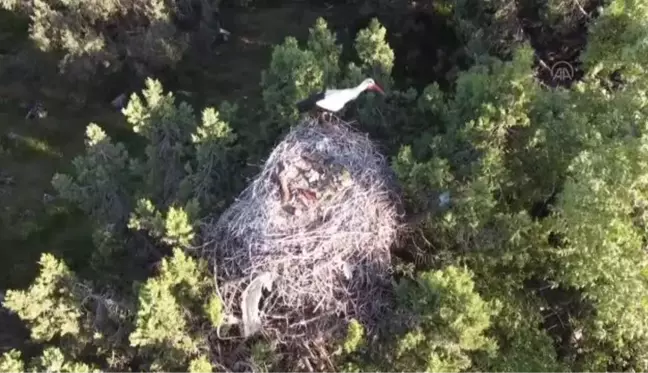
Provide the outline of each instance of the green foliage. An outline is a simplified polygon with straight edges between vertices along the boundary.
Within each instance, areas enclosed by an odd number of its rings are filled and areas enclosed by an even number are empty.
[[[221,299],[215,294],[213,294],[208,297],[208,301],[204,304],[204,311],[208,319],[213,327],[217,328],[222,325],[224,320],[223,309],[223,305]]]
[[[133,93],[124,113],[134,132],[143,135],[148,142],[146,149],[146,159],[143,165],[137,165],[139,174],[145,175],[146,190],[153,196],[153,201],[162,206],[166,206],[173,200],[177,199],[181,183],[188,176],[184,165],[189,161],[191,145],[191,135],[196,131],[197,125],[193,110],[187,103],[183,102],[176,106],[174,97],[172,93],[164,93],[163,88],[160,82],[152,79],[146,79],[146,88],[143,92],[144,101],[137,95]]]
[[[298,41],[290,36],[281,45],[274,47],[269,68],[262,72],[262,83],[265,120],[262,137],[272,139],[284,128],[291,126],[299,118],[295,103],[308,97],[312,94],[329,87],[357,85],[368,76],[373,77],[382,86],[388,89],[392,86],[391,71],[394,64],[394,53],[386,41],[386,30],[376,19],[372,20],[369,26],[358,33],[354,45],[360,61],[360,66],[350,62],[344,70],[340,69],[340,57],[343,49],[335,43],[335,34],[328,30],[326,22],[320,18],[311,29],[305,49],[300,48]],[[398,102],[394,102],[390,112],[381,111],[378,106],[383,99],[373,95],[363,95],[357,100],[360,108],[358,115],[367,124],[377,123],[377,118],[389,117],[392,113],[402,118]],[[405,93],[405,100],[415,100],[416,92],[412,90]],[[399,92],[391,92],[391,96],[397,97]]]
[[[212,108],[207,108],[203,111],[201,121],[198,121],[191,106],[184,102],[177,104],[172,93],[165,93],[160,82],[149,78],[142,94],[144,101],[137,95],[133,94],[124,114],[136,133],[142,134],[147,141],[144,160],[131,160],[131,170],[135,177],[142,180],[144,185],[139,191],[154,204],[164,209],[171,208],[174,203],[186,205],[187,212],[194,217],[199,213],[198,206],[204,211],[222,208],[223,204],[240,186],[239,178],[232,175],[239,173],[234,169],[239,150],[235,145],[237,136],[226,122],[220,118],[219,112]]]
[[[545,3],[541,4],[539,12],[542,22],[550,27],[560,37],[566,37],[578,27],[579,23],[587,21],[588,17],[587,9],[592,9],[599,4],[590,0],[584,0],[577,3],[567,0],[549,0]]]
[[[453,0],[453,25],[465,43],[467,51],[472,58],[477,61],[482,61],[489,56],[506,57],[518,47],[519,37],[519,22],[517,17],[520,4],[510,2],[506,0]]]
[[[393,165],[404,183],[411,205],[420,206],[426,190],[449,188],[457,195],[453,209],[441,218],[425,222],[428,238],[436,248],[435,259],[468,263],[477,275],[487,297],[501,300],[509,310],[495,318],[495,335],[502,342],[498,358],[485,360],[489,370],[565,370],[557,361],[549,336],[535,331],[539,323],[538,304],[527,294],[524,300],[511,301],[510,292],[524,292],[524,281],[535,276],[579,290],[583,299],[572,299],[597,309],[593,314],[580,310],[571,325],[590,331],[576,342],[582,357],[570,362],[576,370],[605,368],[609,366],[642,368],[646,315],[644,306],[645,280],[641,274],[646,265],[643,249],[644,232],[641,218],[644,195],[643,125],[646,119],[645,74],[631,67],[640,59],[636,54],[626,53],[627,59],[602,59],[592,52],[588,56],[593,73],[624,67],[625,89],[613,93],[593,79],[575,85],[574,90],[539,91],[529,69],[531,54],[524,48],[518,50],[510,63],[490,62],[479,65],[459,77],[453,98],[444,105],[434,105],[433,112],[448,124],[448,133],[432,142],[433,152],[417,151],[416,147],[404,147]],[[531,219],[526,212],[539,202],[546,203],[559,190],[558,202],[553,204],[554,214],[539,224]],[[596,32],[603,36],[604,27],[595,25],[591,48],[602,56],[610,56],[608,48],[598,47]],[[604,33],[624,38],[623,34],[638,35],[621,29],[613,33],[609,28]],[[614,13],[613,6],[598,22],[603,22]],[[521,317],[537,321],[520,323]],[[617,47],[629,43],[611,42]]]
[[[156,370],[161,369],[171,369],[180,367],[206,347],[206,336],[197,333],[192,328],[192,321],[194,317],[191,312],[212,289],[211,277],[206,276],[204,264],[198,263],[178,249],[174,249],[172,258],[162,260],[160,273],[157,277],[151,278],[144,284],[139,292],[138,310],[135,324],[136,328],[129,337],[131,345],[148,348],[155,358],[152,368]],[[199,360],[190,364],[195,367],[204,367]],[[219,315],[210,314],[211,318]]]
[[[458,372],[470,368],[472,364],[469,354],[474,351],[482,351],[494,352],[496,348],[494,341],[484,335],[491,322],[491,317],[498,312],[498,304],[485,302],[474,290],[474,284],[471,273],[464,269],[450,266],[440,271],[420,273],[414,282],[404,281],[398,285],[396,292],[401,298],[399,303],[415,314],[416,324],[397,343],[395,354],[395,368],[400,371],[449,371]]]
[[[434,189],[446,188],[453,179],[452,175],[449,171],[449,166],[446,159],[438,158],[433,158],[424,162],[417,161],[413,154],[412,147],[408,145],[401,148],[398,154],[393,161],[392,166],[400,180],[408,182],[404,185],[409,202],[413,206],[426,206],[425,190]]]
[[[190,1],[169,2],[162,0],[150,0],[143,3],[136,1],[84,1],[80,2],[51,0],[19,1],[6,0],[0,3],[0,7],[11,10],[18,10],[31,18],[30,37],[41,50],[61,54],[59,69],[74,80],[88,82],[99,73],[110,73],[118,71],[126,65],[144,73],[175,65],[182,57],[189,44],[190,33],[178,28],[175,21],[192,23],[197,31],[200,27],[201,21],[205,23],[210,21],[214,4],[209,1],[201,1],[202,12],[186,14]],[[204,28],[200,31],[211,33],[211,30]]]
[[[629,145],[599,148],[597,153],[585,151],[575,158],[569,170],[571,174],[565,185],[561,198],[560,221],[569,221],[569,233],[567,245],[555,252],[565,264],[561,275],[567,283],[587,287],[593,286],[599,281],[607,283],[611,276],[626,276],[630,278],[639,276],[641,271],[648,263],[642,254],[642,233],[633,226],[632,216],[633,198],[631,186],[636,182],[642,182],[634,177],[635,172],[642,176],[643,154],[628,154]]]
[[[288,126],[296,120],[298,116],[295,103],[307,97],[318,90],[323,88],[324,78],[324,72],[314,52],[300,49],[297,40],[292,37],[287,37],[283,44],[276,46],[273,50],[269,68],[263,71],[261,81],[263,102],[265,106],[265,111],[272,116],[269,120],[277,121],[280,127]]]
[[[645,79],[646,70],[643,62],[648,58],[648,48],[645,43],[645,36],[648,32],[648,25],[646,21],[648,14],[648,4],[644,1],[636,1],[614,0],[604,9],[602,13],[590,28],[590,34],[587,46],[582,58],[590,76],[600,75],[606,78],[614,71],[621,70],[625,79],[632,83],[636,81],[640,84],[646,84]]]
[[[380,24],[378,20],[373,18],[368,27],[359,31],[355,41],[355,48],[362,63],[362,67],[377,74],[381,77],[390,75],[394,64],[394,53],[387,43],[386,39],[387,29]]]
[[[200,358],[196,358],[190,361],[188,372],[192,373],[211,373],[212,371],[212,367],[210,362],[207,357],[203,356],[198,357]]]
[[[60,349],[53,347],[48,347],[43,351],[42,355],[36,358],[31,362],[29,371],[34,372],[50,372],[77,373],[102,372],[100,370],[87,364],[83,363],[75,362],[68,360]],[[15,349],[0,356],[0,372],[25,372],[25,366],[21,359],[21,353]]]
[[[326,21],[322,18],[318,18],[313,26],[309,31],[309,37],[307,43],[307,49],[312,52],[321,65],[323,72],[323,82],[324,86],[331,86],[337,82],[339,78],[340,71],[339,61],[342,50],[341,46],[336,44],[336,35],[329,30]]]
[[[354,319],[349,324],[348,329],[347,336],[343,344],[343,351],[348,354],[352,353],[358,350],[363,342],[364,334],[364,330],[362,326],[358,321]]]
[[[67,361],[61,350],[54,347],[49,347],[43,351],[43,354],[36,361],[33,371],[36,372],[41,371],[50,372],[75,373],[98,372],[101,371],[86,364],[82,363]]]
[[[11,350],[4,353],[0,358],[0,372],[6,373],[17,372],[21,372],[25,371],[24,364],[21,359],[21,353],[16,350]]]
[[[496,355],[486,359],[480,364],[490,371],[513,372],[533,372],[548,371],[555,372],[568,371],[564,363],[559,362],[552,338],[540,326],[543,320],[539,310],[543,308],[535,297],[521,297],[504,294],[499,297],[501,306],[500,312],[493,320],[493,327],[501,336],[502,342]]]
[[[197,213],[198,206],[195,200],[190,201],[185,208],[170,207],[164,218],[159,211],[157,211],[150,200],[139,200],[134,212],[131,216],[129,223],[129,228],[139,230],[146,230],[152,235],[168,245],[186,248],[190,247],[191,243],[195,236],[191,222]]]
[[[130,176],[127,171],[129,159],[129,154],[122,144],[113,144],[111,139],[98,125],[91,123],[86,130],[86,153],[76,157],[73,161],[74,171],[71,175],[63,174],[55,174],[52,180],[52,185],[62,198],[72,203],[101,223],[119,223],[125,221],[129,210],[131,193],[129,188]]]
[[[196,198],[204,210],[219,210],[224,208],[224,202],[232,193],[240,188],[238,179],[227,172],[237,159],[239,150],[235,145],[237,136],[219,112],[212,108],[208,108],[203,111],[201,123],[192,136],[195,152],[195,160],[189,172],[189,176],[181,186],[183,192],[182,199]],[[227,108],[222,108],[221,112],[225,109],[225,119],[227,115]]]
[[[567,180],[560,201],[558,213],[552,221],[555,231],[564,233],[564,244],[551,252],[561,264],[556,274],[561,282],[582,289],[584,296],[596,305],[596,315],[589,322],[590,337],[600,342],[607,341],[621,356],[615,357],[625,364],[638,364],[635,369],[644,369],[635,351],[641,351],[648,343],[648,311],[646,293],[648,283],[644,274],[648,264],[644,250],[645,230],[637,227],[633,214],[636,205],[645,202],[645,144],[644,139],[617,144],[613,143],[598,148],[598,152],[584,151],[575,158],[570,168],[570,176]],[[609,357],[609,363],[620,364]]]
[[[16,313],[29,327],[31,331],[31,336],[35,341],[44,342],[51,340],[57,336],[78,335],[80,331],[80,299],[71,291],[77,281],[66,265],[49,254],[42,254],[40,261],[41,271],[39,276],[31,286],[26,291],[8,290],[3,306]]]
[[[148,230],[153,236],[160,237],[164,237],[165,233],[165,222],[162,214],[158,211],[150,200],[146,200],[139,200],[129,222],[129,228],[137,230]]]
[[[497,342],[486,334],[502,309],[501,302],[497,301],[486,302],[476,291],[472,273],[468,270],[453,266],[448,266],[441,270],[421,272],[417,273],[413,279],[405,278],[395,283],[395,292],[398,302],[398,315],[390,325],[392,332],[384,335],[378,345],[367,344],[362,325],[354,321],[349,324],[348,334],[338,350],[340,369],[345,372],[382,371],[386,370],[440,372],[452,371],[456,372],[468,370],[481,360],[497,357]]]
[[[266,373],[271,372],[273,367],[276,367],[280,359],[280,357],[277,352],[276,342],[260,341],[254,343],[251,349],[250,359],[256,371]]]
[[[176,245],[180,247],[189,247],[191,242],[195,236],[190,223],[190,219],[186,211],[183,209],[172,207],[168,211],[165,223],[166,232],[164,242],[170,245]]]
[[[388,89],[387,96],[362,95],[348,113],[383,147],[400,182],[408,212],[415,213],[429,209],[440,191],[450,191],[452,208],[423,219],[408,239],[404,251],[415,259],[406,272],[394,275],[395,315],[387,321],[389,333],[373,335],[357,320],[350,321],[347,334],[331,346],[335,365],[343,371],[557,371],[648,370],[648,259],[645,254],[648,223],[648,153],[648,77],[645,70],[646,2],[612,1],[592,25],[584,60],[587,74],[570,89],[544,89],[533,74],[533,49],[527,46],[502,46],[490,40],[519,9],[496,1],[448,4],[477,64],[461,74],[446,93],[434,82],[420,92],[412,88]],[[43,255],[41,274],[27,291],[8,291],[5,304],[30,327],[34,341],[45,343],[45,353],[28,367],[64,371],[87,371],[95,368],[81,363],[92,361],[116,371],[142,360],[137,369],[156,371],[211,371],[222,364],[220,353],[231,348],[231,341],[217,339],[234,316],[226,315],[205,261],[190,258],[186,250],[205,243],[198,225],[205,216],[218,215],[243,185],[239,165],[256,150],[239,141],[239,128],[270,142],[297,119],[294,103],[325,86],[356,84],[369,74],[388,88],[396,85],[391,75],[395,58],[384,29],[376,19],[354,39],[359,64],[342,60],[342,50],[324,19],[317,19],[303,48],[293,37],[274,48],[270,65],[263,73],[261,123],[246,124],[235,103],[204,109],[200,119],[187,103],[177,103],[158,81],[149,79],[141,98],[134,94],[124,114],[134,130],[148,142],[143,156],[112,141],[95,123],[87,127],[86,153],[76,158],[70,175],[57,174],[52,181],[60,195],[93,218],[95,251],[109,266],[92,265],[91,278],[119,296],[100,296],[93,289],[51,256]],[[243,360],[256,371],[282,370],[294,351],[282,351],[278,341],[255,341]],[[13,350],[0,358],[0,370],[25,370],[19,351]],[[132,269],[140,281],[135,286],[119,272],[112,273],[105,268]],[[478,53],[479,47],[492,53],[511,55],[507,62]],[[607,76],[620,69],[623,84],[611,85]],[[567,3],[553,0],[549,5],[555,12]],[[150,274],[149,262],[160,261],[155,275]],[[103,311],[111,322],[99,322]],[[109,334],[107,324],[120,332]],[[47,344],[63,341],[56,349]],[[144,261],[147,271],[136,266]]]
[[[400,90],[395,88],[391,74],[394,64],[394,52],[387,41],[385,28],[376,19],[372,19],[367,28],[359,31],[354,44],[355,50],[360,60],[360,67],[351,62],[347,67],[346,76],[342,84],[349,86],[357,84],[368,76],[373,77],[387,92],[387,96],[372,94],[361,95],[357,100],[355,115],[371,135],[386,145],[390,152],[397,150],[401,145],[411,143],[420,143],[427,148],[429,137],[420,135],[436,125],[432,113],[426,113],[416,105],[419,94],[415,89],[411,88]]]
[[[87,131],[86,153],[76,158],[73,173],[55,176],[53,183],[65,199],[81,208],[93,218],[95,251],[91,255],[91,274],[102,294],[95,294],[92,286],[70,278],[71,285],[55,290],[54,279],[47,283],[47,291],[40,291],[38,279],[33,291],[42,292],[38,306],[48,307],[36,312],[21,292],[13,293],[7,299],[9,306],[24,308],[18,313],[32,325],[35,340],[47,341],[58,335],[68,336],[64,353],[76,357],[93,350],[96,357],[111,369],[122,370],[130,365],[136,356],[147,356],[141,364],[144,369],[158,371],[186,369],[191,360],[208,351],[207,337],[203,332],[203,325],[220,325],[224,319],[222,309],[203,261],[197,262],[182,251],[197,243],[197,232],[194,228],[199,218],[222,207],[238,186],[231,172],[238,155],[235,143],[237,137],[215,109],[205,108],[201,122],[193,114],[193,109],[185,103],[176,105],[173,95],[165,93],[159,81],[149,79],[141,99],[135,94],[124,112],[135,133],[141,134],[147,142],[144,154],[140,158],[130,157],[122,144],[114,144],[97,125],[91,124]],[[160,273],[154,277],[142,272],[142,258],[150,263],[152,255],[166,251],[171,246],[174,256],[162,259]],[[132,280],[143,281],[143,285],[132,286]],[[118,288],[118,297],[110,297]],[[226,117],[232,114],[225,108]],[[112,204],[117,198],[121,203]]]

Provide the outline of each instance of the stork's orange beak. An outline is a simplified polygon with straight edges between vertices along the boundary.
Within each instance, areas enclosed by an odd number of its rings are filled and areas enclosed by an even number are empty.
[[[376,84],[374,84],[369,88],[380,93],[383,95],[385,95],[385,93],[381,87]]]

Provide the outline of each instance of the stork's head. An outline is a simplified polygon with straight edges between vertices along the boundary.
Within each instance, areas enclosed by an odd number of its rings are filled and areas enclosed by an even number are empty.
[[[385,94],[381,87],[376,84],[373,78],[366,78],[361,84],[364,90],[372,90],[380,93],[384,95]]]

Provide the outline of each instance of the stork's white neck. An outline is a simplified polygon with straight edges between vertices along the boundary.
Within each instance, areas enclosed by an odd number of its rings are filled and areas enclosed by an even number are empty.
[[[366,82],[367,81],[364,81],[359,84],[357,84],[359,85],[355,88],[361,91],[363,91],[367,89],[371,84]]]
[[[367,89],[367,85],[363,82],[357,86],[351,89],[355,97],[359,96],[361,93]]]

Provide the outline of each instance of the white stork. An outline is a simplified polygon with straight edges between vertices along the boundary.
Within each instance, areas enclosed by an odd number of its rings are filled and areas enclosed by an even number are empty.
[[[297,107],[300,112],[308,111],[316,107],[318,107],[329,113],[336,113],[343,109],[347,103],[355,99],[363,92],[369,90],[376,91],[384,95],[385,94],[381,87],[377,85],[372,78],[367,78],[356,87],[344,89],[328,89],[317,93],[297,103]]]

